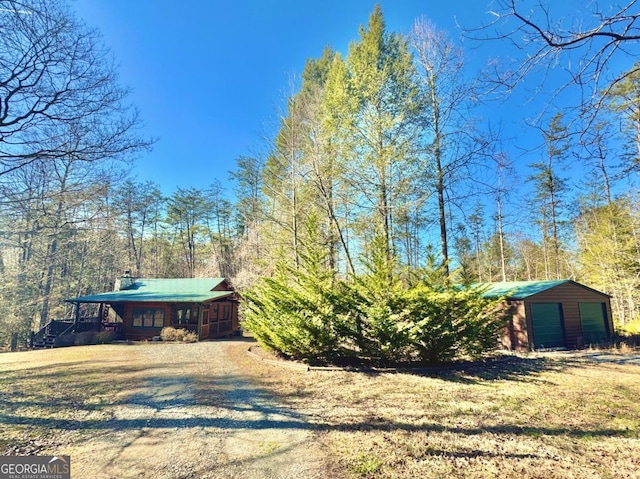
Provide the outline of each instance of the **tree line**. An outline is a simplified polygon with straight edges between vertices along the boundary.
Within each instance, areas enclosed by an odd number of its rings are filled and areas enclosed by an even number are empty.
[[[240,157],[225,183],[217,182],[204,189],[185,187],[165,196],[155,184],[127,176],[131,160],[152,147],[154,140],[141,134],[139,114],[127,101],[128,92],[118,84],[117,71],[97,32],[75,18],[64,2],[0,0],[0,289],[0,337],[18,332],[21,336],[51,318],[71,317],[65,298],[110,290],[113,279],[127,269],[142,277],[227,276],[242,289],[254,286],[259,278],[276,276],[283,267],[304,271],[306,251],[322,251],[323,265],[335,278],[354,278],[367,272],[367,250],[373,243],[386,264],[396,264],[393,278],[406,278],[410,271],[431,272],[450,284],[541,279],[572,278],[612,295],[616,323],[625,326],[638,318],[640,284],[638,198],[632,185],[640,163],[639,75],[635,63],[598,90],[598,109],[551,108],[530,126],[530,135],[539,139],[541,148],[526,155],[532,163],[521,166],[498,128],[482,118],[487,82],[486,72],[470,73],[462,47],[425,18],[417,19],[408,35],[388,31],[381,9],[377,6],[344,55],[327,47],[318,58],[310,58],[278,114],[279,124],[263,156]],[[521,19],[512,2],[502,2],[509,19]],[[568,173],[578,165],[585,174],[578,181]]]
[[[238,197],[260,207],[251,209],[250,226],[255,238],[260,238],[261,254],[299,266],[301,248],[317,242],[327,253],[328,264],[337,276],[346,277],[364,271],[360,258],[377,235],[382,235],[386,258],[396,258],[403,267],[416,270],[435,266],[454,282],[468,284],[497,281],[573,279],[610,294],[617,324],[624,327],[638,318],[639,255],[638,198],[633,185],[638,172],[640,111],[638,105],[640,77],[635,63],[599,93],[598,109],[547,108],[527,128],[529,137],[537,139],[538,147],[522,156],[531,162],[523,166],[499,129],[482,118],[482,100],[487,91],[487,71],[469,72],[461,49],[445,33],[423,17],[416,20],[408,36],[387,31],[381,9],[377,6],[344,56],[327,48],[319,58],[307,60],[298,89],[286,99],[277,134],[265,159],[241,160],[235,176],[255,185],[250,194]],[[321,234],[309,238],[303,226],[310,217],[319,218]],[[504,9],[515,8],[513,2],[504,2]],[[270,263],[260,273],[271,275]]]

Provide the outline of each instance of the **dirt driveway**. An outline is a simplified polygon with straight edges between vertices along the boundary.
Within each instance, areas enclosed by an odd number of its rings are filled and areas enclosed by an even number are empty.
[[[248,344],[240,341],[222,341],[191,344],[153,344],[89,346],[0,355],[1,396],[0,429],[9,433],[4,453],[66,454],[71,456],[73,478],[271,478],[278,479],[323,477],[323,456],[306,418],[281,405],[272,397],[251,383],[234,363],[233,356],[246,349]]]

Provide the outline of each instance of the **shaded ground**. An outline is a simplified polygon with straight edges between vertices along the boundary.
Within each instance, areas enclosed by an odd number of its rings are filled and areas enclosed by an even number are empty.
[[[239,340],[190,344],[156,344],[89,346],[0,355],[0,443],[0,454],[64,454],[72,456],[72,477],[85,478],[303,478],[325,477],[323,457],[306,417],[281,404],[271,395],[253,384],[234,364],[228,353],[232,350],[244,351],[247,345]]]
[[[605,350],[597,351],[586,350],[584,351],[569,351],[565,352],[545,353],[550,357],[555,357],[560,359],[567,358],[575,360],[579,360],[588,361],[605,364],[609,363],[625,365],[633,365],[640,366],[640,352],[634,352],[622,354]]]

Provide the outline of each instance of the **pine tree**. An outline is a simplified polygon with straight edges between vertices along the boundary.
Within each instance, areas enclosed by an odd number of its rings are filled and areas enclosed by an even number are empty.
[[[536,192],[532,206],[538,210],[538,222],[540,226],[545,254],[545,279],[552,277],[561,279],[561,252],[560,225],[562,220],[563,196],[567,188],[565,180],[558,176],[557,171],[561,162],[565,159],[569,146],[567,141],[568,131],[562,122],[563,116],[559,113],[552,118],[548,130],[542,130],[546,148],[546,157],[544,161],[529,165],[535,171],[528,179],[534,183]]]
[[[395,215],[399,200],[407,191],[416,170],[415,157],[415,148],[418,132],[416,119],[420,109],[420,98],[415,78],[415,70],[406,40],[400,35],[387,32],[380,7],[376,6],[367,25],[360,28],[360,40],[351,44],[344,66],[336,63],[328,81],[329,101],[339,122],[341,146],[345,163],[345,174],[349,177],[353,207],[364,232],[371,238],[373,229],[380,228],[386,243],[386,253],[389,258],[393,256],[398,234],[403,229]]]

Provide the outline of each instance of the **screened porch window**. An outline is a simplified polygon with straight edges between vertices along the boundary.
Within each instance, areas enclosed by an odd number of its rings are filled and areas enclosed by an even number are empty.
[[[164,325],[164,309],[134,309],[132,313],[132,327],[151,328],[162,328]]]
[[[198,319],[196,314],[191,314],[193,313],[191,307],[182,307],[177,309],[176,310],[176,314],[174,320],[174,324],[180,325],[189,324],[197,324]]]

